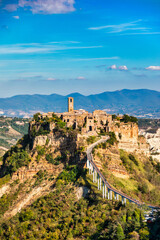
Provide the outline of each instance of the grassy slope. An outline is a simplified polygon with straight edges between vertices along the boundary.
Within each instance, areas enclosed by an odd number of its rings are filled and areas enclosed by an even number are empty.
[[[103,166],[103,173],[106,178],[110,183],[112,186],[121,191],[136,199],[138,199],[143,202],[149,203],[155,205],[159,205],[160,207],[160,164],[158,164],[151,159],[153,158],[149,158],[143,155],[128,154],[128,153],[122,150],[120,150],[120,157],[122,161],[123,167],[124,165],[129,175],[129,178],[125,178],[125,179],[118,177],[117,177],[109,171],[108,170],[107,166],[107,162],[103,162],[101,159]]]

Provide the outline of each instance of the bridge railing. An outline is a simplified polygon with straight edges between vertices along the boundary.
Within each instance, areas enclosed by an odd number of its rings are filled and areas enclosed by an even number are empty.
[[[103,198],[106,197],[106,187],[108,190],[108,198],[110,198],[109,196],[110,192],[114,192],[116,201],[117,200],[119,200],[119,196],[123,197],[122,198],[122,203],[126,203],[126,199],[130,202],[137,204],[138,206],[142,206],[146,204],[144,203],[132,198],[125,194],[112,187],[105,178],[104,176],[94,162],[94,158],[92,153],[92,149],[97,145],[95,144],[93,144],[93,147],[92,147],[90,152],[87,153],[87,166],[89,169],[90,170],[88,171],[93,170],[93,182],[94,180],[94,171],[95,171],[98,177],[98,180],[100,180],[100,182],[98,182],[98,188],[100,191],[101,187],[101,181],[103,185]],[[158,207],[150,205],[148,205],[148,207],[153,209]],[[91,168],[92,165],[92,169]],[[111,198],[112,200],[112,197]]]

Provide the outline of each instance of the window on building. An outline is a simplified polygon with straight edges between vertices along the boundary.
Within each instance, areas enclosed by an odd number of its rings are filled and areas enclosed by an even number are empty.
[[[89,131],[92,131],[92,126],[89,126]]]

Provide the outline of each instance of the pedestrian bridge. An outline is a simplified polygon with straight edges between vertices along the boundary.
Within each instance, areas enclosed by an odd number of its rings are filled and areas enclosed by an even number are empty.
[[[89,174],[92,175],[93,175],[93,182],[98,184],[98,190],[102,191],[102,194],[103,198],[108,198],[106,199],[111,200],[113,199],[118,201],[122,201],[122,204],[126,205],[126,203],[127,199],[130,203],[133,203],[139,206],[143,206],[145,205],[152,209],[157,209],[158,207],[150,205],[147,205],[144,203],[132,198],[125,194],[112,187],[102,174],[99,169],[96,165],[94,161],[94,158],[92,152],[93,148],[99,144],[105,142],[110,138],[108,137],[104,137],[106,138],[101,139],[95,143],[94,143],[87,148],[87,163],[86,165],[89,170]]]

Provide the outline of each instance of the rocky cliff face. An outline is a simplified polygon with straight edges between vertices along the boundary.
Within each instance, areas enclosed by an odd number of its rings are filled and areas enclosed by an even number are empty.
[[[128,152],[144,153],[145,155],[149,155],[150,153],[150,145],[149,145],[144,137],[138,137],[138,139],[136,140],[131,139],[127,139],[119,140],[119,144],[118,145],[119,149],[122,149]]]
[[[138,126],[136,123],[121,123],[119,124],[115,124],[113,128],[113,132],[114,131],[119,142],[118,147],[120,149],[122,149],[128,152],[135,152],[140,153],[142,152],[147,155],[149,154],[149,145],[144,137],[138,135],[139,131]]]

